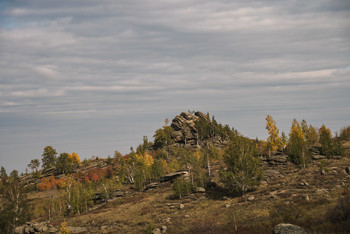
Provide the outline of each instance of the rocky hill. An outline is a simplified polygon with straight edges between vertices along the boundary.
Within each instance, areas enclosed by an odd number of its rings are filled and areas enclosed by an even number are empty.
[[[292,163],[285,151],[275,151],[269,155],[261,153],[258,157],[264,175],[258,186],[243,195],[229,193],[224,187],[219,174],[226,167],[221,155],[212,160],[210,167],[211,171],[208,176],[209,158],[202,161],[200,153],[209,143],[217,148],[218,156],[238,133],[234,130],[217,123],[214,119],[200,112],[190,113],[183,112],[172,120],[170,127],[172,141],[162,148],[154,149],[152,142],[145,141],[136,151],[123,156],[117,153],[115,158],[104,159],[98,158],[87,160],[68,174],[62,174],[54,167],[42,170],[34,176],[26,175],[20,178],[29,190],[28,201],[31,205],[31,221],[16,228],[16,233],[54,233],[69,229],[71,233],[232,233],[285,233],[290,230],[300,233],[317,232],[315,233],[350,232],[350,142],[344,141],[345,156],[326,156],[321,154],[321,148],[317,145],[309,147],[310,161],[306,167]],[[205,177],[207,181],[201,185],[192,186],[185,195],[179,197],[174,193],[180,180],[188,184]],[[57,186],[50,189],[37,189],[37,185],[46,178],[71,182],[61,188]],[[81,206],[73,212],[74,206]],[[85,202],[78,205],[80,199]]]

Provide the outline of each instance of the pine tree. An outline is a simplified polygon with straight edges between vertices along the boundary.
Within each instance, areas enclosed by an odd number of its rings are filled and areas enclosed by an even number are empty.
[[[333,152],[332,142],[332,138],[330,129],[326,128],[327,127],[323,124],[319,130],[319,139],[321,146],[321,154],[326,155],[324,156],[330,157]]]
[[[304,135],[301,127],[299,123],[294,119],[292,123],[292,126],[289,135],[288,150],[288,154],[292,162],[293,162],[299,165],[303,165],[303,167],[305,167],[309,160],[309,154],[306,148],[305,136]]]

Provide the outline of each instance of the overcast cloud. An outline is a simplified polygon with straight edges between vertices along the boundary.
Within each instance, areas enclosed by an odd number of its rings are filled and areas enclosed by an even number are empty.
[[[292,118],[305,119],[316,127],[324,123],[334,132],[350,123],[350,2],[346,0],[283,1],[171,0],[167,1],[63,0],[1,0],[0,5],[0,164],[9,170],[16,169],[22,171],[32,158],[40,158],[45,145],[52,145],[59,152],[77,152],[82,158],[97,155],[105,157],[117,150],[127,154],[130,146],[136,146],[146,134],[151,140],[155,130],[162,126],[165,118],[171,119],[182,111],[199,110],[213,114],[218,121],[234,127],[243,134],[250,137],[266,139],[265,116],[271,114],[277,122],[279,128],[288,134]]]

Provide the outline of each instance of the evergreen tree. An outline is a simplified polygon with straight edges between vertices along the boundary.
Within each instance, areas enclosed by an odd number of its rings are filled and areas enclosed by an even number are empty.
[[[299,123],[294,119],[292,123],[292,126],[289,135],[288,150],[288,154],[290,158],[291,161],[299,165],[304,165],[302,166],[306,167],[306,165],[309,161],[309,154],[306,148],[305,136],[304,135],[301,127]]]
[[[330,129],[326,128],[327,127],[323,124],[319,130],[319,139],[321,146],[321,154],[326,156],[329,157],[332,155],[333,151],[332,142],[332,138]]]

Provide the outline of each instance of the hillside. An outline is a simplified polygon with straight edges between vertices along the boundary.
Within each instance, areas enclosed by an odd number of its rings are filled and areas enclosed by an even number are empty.
[[[318,144],[308,148],[310,158],[306,167],[292,162],[287,152],[279,149],[272,152],[268,150],[266,142],[247,139],[247,143],[257,145],[254,154],[263,172],[261,180],[253,189],[249,189],[244,195],[228,192],[220,176],[221,170],[227,170],[224,158],[231,142],[245,139],[234,129],[216,122],[214,118],[200,112],[190,113],[182,113],[174,118],[170,126],[166,125],[155,132],[155,142],[149,142],[146,137],[135,152],[122,156],[117,150],[114,158],[105,159],[97,158],[83,161],[68,173],[61,173],[55,166],[19,178],[29,191],[28,198],[31,215],[31,222],[16,228],[16,233],[32,233],[37,232],[56,233],[67,228],[72,233],[194,233],[272,233],[273,227],[280,223],[290,223],[298,225],[311,232],[350,232],[349,217],[339,221],[339,213],[350,211],[350,141],[343,141],[342,145],[345,150],[344,156],[322,155],[322,146]],[[174,183],[180,182],[192,184],[191,189],[178,198],[174,192]],[[210,159],[205,157],[208,149],[215,150],[217,157]],[[78,200],[72,200],[72,196],[76,196]]]

